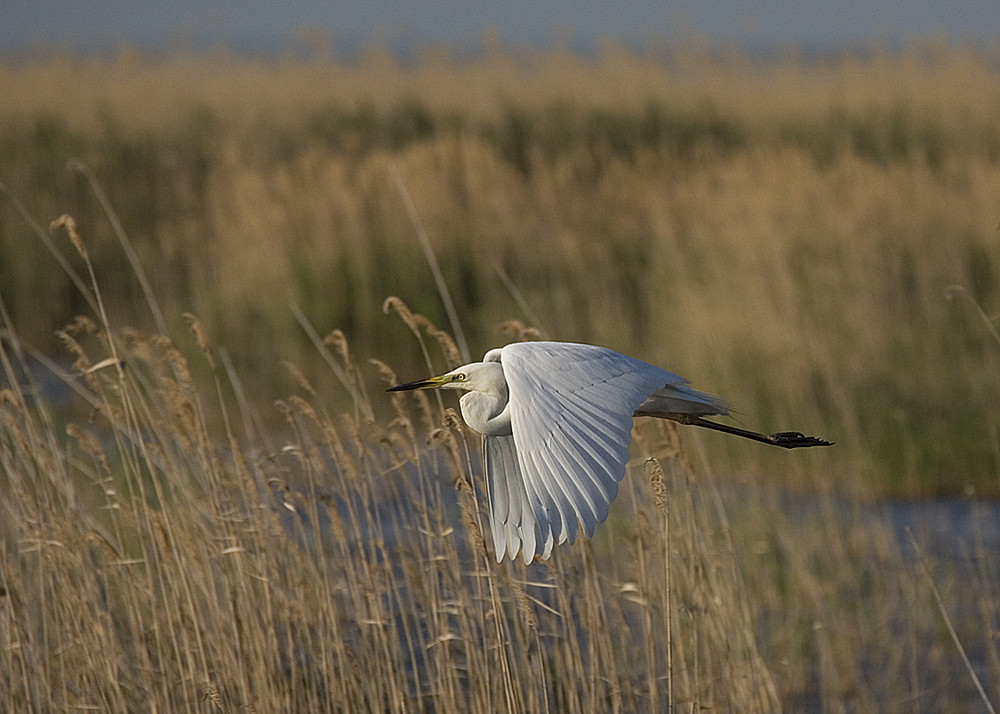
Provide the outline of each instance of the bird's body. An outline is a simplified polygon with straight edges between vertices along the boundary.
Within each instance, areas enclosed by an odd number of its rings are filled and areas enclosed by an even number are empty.
[[[427,388],[466,390],[459,403],[466,424],[482,435],[493,537],[498,562],[507,554],[514,559],[520,550],[526,564],[538,553],[547,559],[555,542],[575,541],[579,526],[589,538],[598,522],[605,520],[628,461],[633,416],[654,416],[719,430],[788,448],[823,445],[827,442],[793,432],[765,435],[707,421],[704,416],[729,414],[721,398],[690,388],[687,379],[647,363],[598,346],[556,342],[518,342],[487,352],[483,361],[466,365],[438,377],[393,387],[391,391]]]

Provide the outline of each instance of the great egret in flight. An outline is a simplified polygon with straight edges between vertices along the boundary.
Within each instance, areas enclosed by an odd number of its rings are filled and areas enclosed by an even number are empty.
[[[729,414],[721,398],[688,387],[688,380],[663,369],[605,348],[590,345],[554,342],[521,342],[488,351],[481,362],[470,363],[439,376],[393,387],[388,390],[443,389],[465,390],[459,402],[466,425],[482,434],[492,532],[498,563],[507,554],[514,560],[520,550],[526,564],[538,553],[548,559],[554,543],[575,542],[579,524],[589,538],[597,524],[605,520],[628,461],[633,416],[652,416],[712,429],[787,448],[826,446],[829,442],[793,431],[767,435],[705,420],[705,416]]]

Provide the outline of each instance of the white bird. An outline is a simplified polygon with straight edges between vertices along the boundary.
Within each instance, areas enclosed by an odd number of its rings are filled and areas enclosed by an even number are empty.
[[[704,416],[729,414],[722,398],[693,389],[683,377],[612,350],[591,345],[555,342],[521,342],[488,351],[482,361],[464,365],[442,375],[393,387],[389,391],[438,388],[466,391],[459,402],[466,425],[483,435],[483,450],[493,539],[498,563],[507,553],[513,561],[520,550],[525,563],[530,563],[537,553],[547,560],[555,543],[575,542],[579,525],[589,538],[597,524],[605,520],[628,461],[633,416],[651,416],[714,429],[786,448],[830,445],[827,441],[790,431],[767,435],[705,420]]]

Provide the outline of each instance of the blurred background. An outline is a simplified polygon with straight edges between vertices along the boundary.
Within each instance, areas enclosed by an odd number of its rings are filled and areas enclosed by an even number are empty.
[[[21,335],[49,354],[59,351],[55,332],[87,306],[38,233],[63,212],[75,216],[108,298],[123,323],[150,332],[157,326],[113,230],[115,219],[130,238],[174,336],[184,333],[183,312],[199,315],[210,337],[271,398],[289,388],[284,359],[302,366],[336,404],[338,388],[292,311],[296,305],[321,335],[340,328],[361,360],[377,356],[414,379],[427,371],[405,327],[381,311],[384,299],[395,295],[445,329],[455,330],[446,315],[401,186],[412,201],[450,289],[473,356],[510,338],[498,326],[516,319],[555,339],[600,343],[669,368],[731,399],[742,424],[763,430],[800,429],[838,441],[837,455],[818,469],[817,483],[866,495],[997,494],[997,272],[1000,207],[1000,52],[992,29],[1000,26],[1000,8],[985,0],[944,7],[934,3],[641,3],[623,13],[605,5],[417,3],[402,9],[374,3],[247,5],[183,2],[153,8],[120,3],[6,3],[0,13],[0,178],[8,192],[0,204],[0,292]],[[726,474],[788,482],[778,461],[737,448]],[[724,459],[732,443],[708,437]]]

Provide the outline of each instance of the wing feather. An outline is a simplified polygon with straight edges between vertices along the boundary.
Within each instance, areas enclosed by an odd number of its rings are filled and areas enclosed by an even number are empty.
[[[534,510],[538,527],[536,545],[543,545],[543,557],[548,557],[556,532],[559,542],[575,540],[578,523],[589,537],[596,524],[606,519],[609,505],[616,495],[629,457],[633,413],[650,394],[670,383],[684,383],[683,378],[659,368],[603,348],[586,345],[539,343],[514,343],[503,348],[500,357],[508,387],[513,442],[528,503],[525,507]]]
[[[607,518],[608,505],[618,493],[617,479],[613,476],[616,462],[610,462],[597,456],[587,442],[576,444],[566,442],[561,444],[562,460],[570,468],[572,473],[578,473],[583,478],[587,479],[588,504],[593,516],[593,523],[584,523],[586,534],[590,537],[593,531],[593,526]]]
[[[557,424],[562,417],[572,429],[549,429],[543,437],[545,448],[540,451],[546,472],[563,476],[547,482],[549,489],[556,487],[568,497],[572,513],[563,505],[559,510],[565,525],[570,527],[560,535],[572,542],[575,538],[574,520],[579,520],[588,536],[592,535],[594,527],[607,516],[607,505],[617,492],[617,480],[607,475],[617,470],[617,463],[627,461],[628,447],[614,449],[619,453],[612,455],[613,446],[603,442],[601,433],[590,429],[586,419],[579,419],[576,409],[565,409],[560,412],[549,411],[554,403],[537,400],[534,404],[540,421],[548,425]],[[614,435],[627,444],[628,433]]]
[[[513,437],[508,435],[484,436],[484,460],[490,503],[491,529],[498,563],[507,552],[513,560],[523,545],[525,562],[529,562],[536,552],[536,527],[545,525],[536,522],[535,510],[526,491],[517,456]]]
[[[519,453],[518,457],[526,485],[539,499],[539,503],[549,524],[551,534],[560,544],[568,539],[568,526],[566,522],[572,509],[565,495],[557,485],[541,476],[548,472],[542,461],[542,452],[534,450],[524,454]]]
[[[579,520],[585,517],[581,511],[585,505],[585,498],[571,478],[557,479],[548,478],[547,474],[559,471],[559,465],[554,462],[551,449],[542,449],[533,455],[540,468],[540,472],[543,476],[545,486],[555,499],[561,522],[561,527],[559,535],[559,542],[575,542],[578,529]]]
[[[547,478],[549,474],[564,472],[556,458],[561,455],[559,446],[556,442],[557,434],[550,431],[538,436],[543,448],[535,449],[525,455],[532,466],[528,475],[533,478],[537,486],[545,490],[552,497],[552,504],[558,512],[560,520],[559,538],[560,542],[567,540],[574,542],[576,535],[576,521],[582,517],[581,508],[585,505],[586,497],[584,490],[575,475],[571,473],[565,474],[566,478],[558,479]],[[548,413],[546,403],[537,403],[536,407],[546,423],[556,418],[553,414]]]
[[[555,542],[554,531],[561,528],[561,523],[553,506],[546,506],[553,501],[547,492],[542,493],[532,478],[526,478],[522,477],[522,481],[528,501],[528,505],[533,511],[536,525],[535,542],[541,544],[543,552],[542,558],[547,558]],[[535,552],[529,554],[526,547],[524,554],[525,563],[530,562]]]
[[[512,443],[508,446],[504,443],[505,437],[493,437],[483,436],[484,469],[486,474],[492,534],[498,563],[502,559],[508,546],[507,525],[510,513],[510,500],[508,483],[510,478],[509,474],[515,478],[521,477],[516,470],[516,456],[514,460],[515,469],[511,469],[507,452],[514,447]],[[516,554],[516,550],[512,549],[512,558]]]
[[[586,419],[580,418],[574,410],[566,410],[562,414],[569,429],[553,429],[546,437],[546,462],[551,473],[562,473],[565,477],[562,481],[564,488],[569,494],[578,518],[583,525],[589,538],[595,525],[606,517],[607,505],[617,492],[617,480],[608,475],[615,471],[619,462],[628,458],[627,447],[623,454],[611,454],[607,444],[601,443],[599,434],[590,429]],[[545,414],[546,421],[554,424],[559,415]],[[628,438],[625,433],[621,438]]]
[[[624,439],[631,430],[631,422],[628,423],[628,430],[623,429],[621,423],[610,423],[602,417],[600,406],[587,402],[571,399],[569,404],[580,408],[563,411],[563,416],[583,435],[587,436],[592,444],[600,449],[607,458],[613,462],[628,455],[628,445]]]

